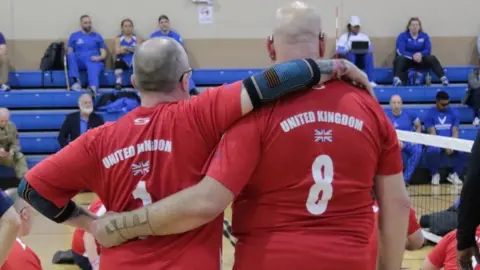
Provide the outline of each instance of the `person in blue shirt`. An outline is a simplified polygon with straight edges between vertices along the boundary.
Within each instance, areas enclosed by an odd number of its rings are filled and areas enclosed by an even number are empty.
[[[150,38],[161,37],[169,37],[175,40],[181,44],[183,47],[184,45],[183,40],[181,36],[176,32],[170,29],[170,25],[168,16],[164,15],[161,15],[158,20],[158,30],[154,32],[150,35]],[[195,84],[193,80],[193,76],[190,76],[189,84],[190,90],[190,95],[196,95],[199,93],[197,92]]]
[[[18,233],[20,229],[20,218],[15,209],[13,205],[13,201],[5,192],[0,189],[0,268],[5,262],[16,240]]]
[[[432,70],[441,80],[443,85],[448,85],[448,81],[445,75],[444,70],[437,58],[431,54],[431,43],[430,38],[427,33],[424,32],[419,18],[411,17],[407,25],[406,31],[402,32],[397,38],[396,45],[396,54],[393,65],[394,79],[393,83],[396,86],[402,85],[407,79],[407,71],[412,68],[421,70],[425,69]]]
[[[123,72],[125,70],[132,71],[132,65],[133,55],[137,44],[141,44],[142,39],[133,33],[134,26],[133,21],[129,19],[123,19],[121,25],[122,33],[116,37],[115,42],[115,48],[116,58],[115,65],[116,87],[117,90],[121,90],[123,83],[122,84]]]
[[[390,109],[385,111],[396,130],[410,131],[421,132],[421,123],[418,117],[414,113],[410,112],[406,112],[402,110],[402,98],[398,95],[393,95],[390,100]],[[407,184],[409,184],[412,176],[420,161],[422,153],[422,145],[407,142],[399,141],[400,146],[402,150],[402,155],[405,155],[407,158],[407,162],[404,166],[403,172],[404,174],[404,179]]]
[[[107,55],[105,43],[103,37],[99,34],[92,31],[92,25],[90,16],[86,15],[82,15],[80,19],[81,26],[81,30],[71,34],[68,41],[68,45],[67,62],[69,79],[73,81],[72,90],[81,90],[80,77],[79,70],[87,70],[89,89],[93,95],[96,95],[99,85],[100,74],[104,68],[104,61]]]
[[[439,91],[436,96],[436,105],[429,110],[425,116],[424,123],[428,133],[433,135],[457,138],[459,137],[459,118],[457,114],[449,105],[449,95],[444,91]],[[453,172],[447,178],[448,181],[454,184],[463,184],[459,177],[463,169],[463,157],[462,153],[449,149],[445,149],[437,147],[428,146],[425,153],[425,157],[427,160],[427,165],[432,175],[431,183],[437,186],[440,182],[439,168],[446,167],[453,167]]]
[[[376,86],[373,80],[373,71],[374,67],[373,56],[373,48],[370,39],[368,35],[360,31],[360,18],[357,16],[352,16],[347,26],[347,31],[343,34],[340,37],[337,41],[336,48],[338,54],[342,54],[346,56],[345,58],[352,62],[364,71],[371,82],[372,86]],[[359,42],[364,43],[368,42],[368,49],[357,49],[351,44],[353,43],[354,45]]]

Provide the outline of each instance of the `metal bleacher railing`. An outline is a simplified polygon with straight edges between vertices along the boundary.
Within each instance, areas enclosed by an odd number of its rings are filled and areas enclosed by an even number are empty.
[[[44,72],[34,71],[11,72],[9,82],[13,88],[23,89],[21,91],[13,90],[9,92],[0,93],[0,107],[7,107],[12,111],[11,120],[16,124],[19,131],[22,150],[28,157],[29,166],[33,166],[49,154],[53,153],[59,149],[56,137],[59,129],[64,120],[66,114],[76,109],[78,98],[81,93],[77,92],[66,92],[65,87],[65,77],[63,71]],[[379,86],[374,89],[378,99],[385,107],[393,93],[401,95],[405,104],[403,109],[415,111],[420,117],[434,104],[436,91],[443,90],[449,93],[453,108],[458,112],[462,124],[461,131],[461,138],[473,140],[478,129],[472,126],[473,114],[469,108],[459,105],[467,89],[466,82],[468,74],[473,67],[447,67],[446,73],[451,83],[457,83],[446,87],[435,85],[420,87],[403,87]],[[257,69],[240,69],[218,70],[194,70],[193,78],[197,86],[213,86],[231,82],[242,79],[259,70]],[[374,73],[375,81],[380,84],[391,84],[392,78],[392,70],[388,68],[377,68]],[[114,74],[110,70],[102,75],[101,82],[103,88],[112,88],[115,83]],[[104,113],[105,121],[114,121],[124,114],[110,114]],[[438,79],[434,75],[432,83],[438,83]],[[112,91],[112,89],[102,89],[100,93]],[[129,74],[125,74],[125,81],[128,81]]]

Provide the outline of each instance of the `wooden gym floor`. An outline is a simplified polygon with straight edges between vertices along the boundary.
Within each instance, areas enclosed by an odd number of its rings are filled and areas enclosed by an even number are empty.
[[[57,265],[53,265],[51,262],[53,255],[57,250],[65,250],[70,249],[71,241],[71,237],[74,230],[69,227],[56,224],[37,214],[34,220],[34,225],[30,236],[24,238],[24,242],[38,255],[42,262],[43,269],[48,270],[77,270],[78,268],[73,266]],[[451,206],[458,197],[461,188],[457,186],[447,185],[434,186],[428,185],[422,186],[413,186],[409,187],[409,191],[412,197],[412,202],[417,214],[418,219],[421,215],[433,212],[443,210]],[[424,259],[432,247],[428,246],[420,250],[412,252],[406,252],[404,259],[404,268],[415,270],[420,269]],[[233,262],[233,256],[234,250],[228,241],[224,239],[224,269],[231,269]],[[88,205],[93,199],[93,194],[80,194],[74,200],[83,205]],[[229,219],[231,216],[231,210],[227,209],[226,214]]]

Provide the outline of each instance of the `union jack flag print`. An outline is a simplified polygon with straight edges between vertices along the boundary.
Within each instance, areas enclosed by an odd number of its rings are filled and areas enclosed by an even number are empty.
[[[320,130],[316,129],[315,132],[315,142],[331,142],[333,141],[332,130],[326,130],[322,129]]]
[[[133,175],[135,176],[140,175],[138,174],[144,175],[148,173],[150,168],[149,163],[149,161],[144,161],[146,162],[141,162],[132,165]]]

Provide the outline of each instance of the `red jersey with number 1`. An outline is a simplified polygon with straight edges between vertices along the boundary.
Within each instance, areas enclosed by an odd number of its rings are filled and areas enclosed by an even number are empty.
[[[402,172],[401,155],[395,132],[379,103],[366,93],[342,81],[335,81],[305,93],[299,93],[287,100],[281,100],[248,116],[226,132],[212,158],[207,174],[220,182],[238,196],[233,203],[233,232],[237,239],[234,270],[268,269],[285,270],[297,269],[308,270],[328,269],[333,270],[355,269],[360,270],[369,270],[370,251],[369,240],[374,227],[373,201],[371,195],[374,175],[392,175]]]
[[[60,207],[81,190],[91,190],[97,194],[108,211],[120,212],[133,210],[159,200],[197,183],[201,180],[203,167],[226,129],[241,117],[241,81],[233,84],[210,89],[200,95],[185,101],[159,104],[152,108],[139,107],[113,123],[107,124],[87,132],[57,153],[49,157],[29,171],[25,178],[40,194]],[[115,270],[132,269],[153,270],[166,269],[173,270],[220,269],[222,234],[222,216],[200,228],[181,234],[135,240],[114,248],[102,249],[100,266],[101,270]]]

